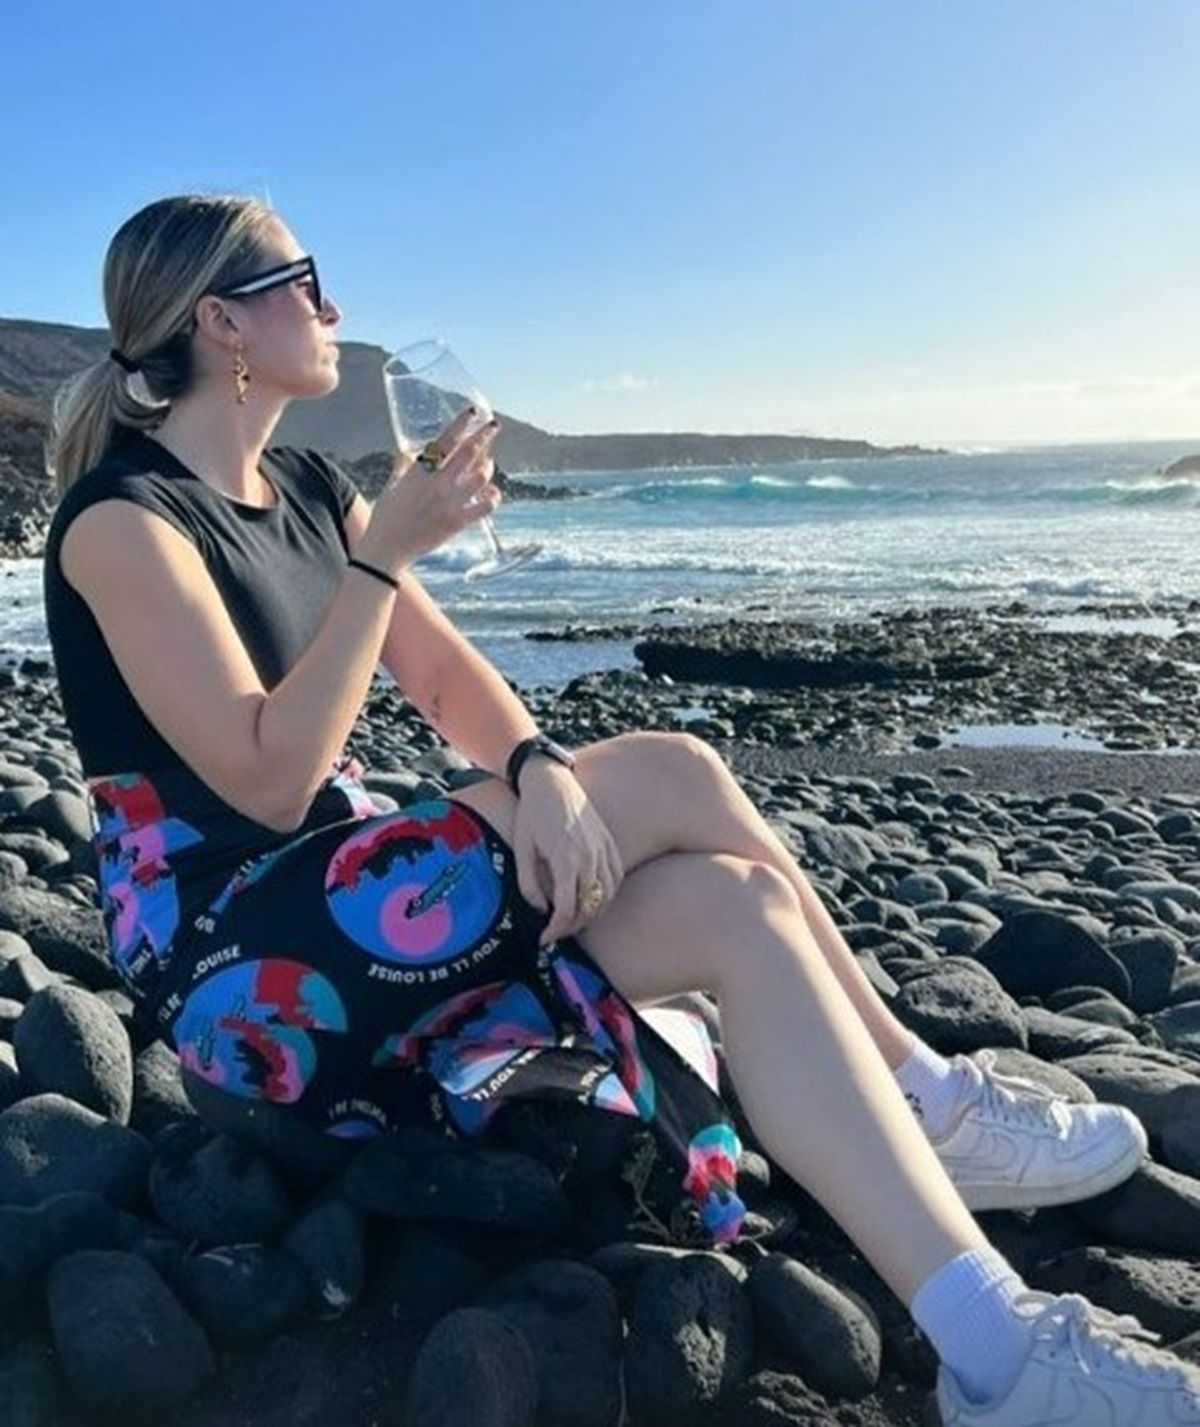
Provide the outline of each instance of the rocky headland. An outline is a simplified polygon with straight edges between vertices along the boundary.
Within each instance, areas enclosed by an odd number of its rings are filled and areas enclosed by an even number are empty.
[[[1162,472],[1163,478],[1169,480],[1190,478],[1200,475],[1200,453],[1183,457],[1164,468]]]

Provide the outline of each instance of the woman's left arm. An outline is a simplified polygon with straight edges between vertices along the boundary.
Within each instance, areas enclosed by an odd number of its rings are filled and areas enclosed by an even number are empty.
[[[521,895],[542,912],[552,903],[554,912],[540,936],[541,946],[575,933],[599,908],[581,916],[579,905],[584,892],[598,884],[603,905],[612,898],[625,875],[616,843],[575,775],[556,762],[534,757],[526,762],[519,775],[520,792],[514,820],[513,849]],[[538,730],[535,720],[495,667],[455,631],[455,643],[447,646],[421,713],[451,745],[503,778],[509,754],[517,742]]]
[[[445,740],[477,764],[503,777],[510,750],[522,739],[538,731],[535,720],[498,671],[454,626],[409,568],[402,575],[380,657],[404,695],[425,719]],[[355,553],[371,518],[372,503],[359,492],[343,520],[350,551]]]
[[[452,639],[447,639],[427,686],[412,699],[422,716],[452,746],[475,763],[504,778],[509,755],[518,742],[540,731],[535,719],[495,666],[455,630]]]

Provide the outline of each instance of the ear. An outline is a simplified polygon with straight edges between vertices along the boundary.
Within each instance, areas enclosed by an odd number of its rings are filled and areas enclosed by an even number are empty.
[[[230,337],[242,335],[236,310],[233,306],[214,294],[205,294],[198,300],[194,310],[197,332],[201,333],[222,345],[228,343]]]

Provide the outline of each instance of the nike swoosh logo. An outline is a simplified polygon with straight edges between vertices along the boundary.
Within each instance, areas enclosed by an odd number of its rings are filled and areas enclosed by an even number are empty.
[[[994,1131],[984,1131],[981,1138],[969,1154],[939,1154],[944,1167],[953,1166],[967,1171],[973,1167],[985,1168],[990,1172],[1003,1173],[1014,1167],[1020,1157],[1018,1149],[1013,1140]]]

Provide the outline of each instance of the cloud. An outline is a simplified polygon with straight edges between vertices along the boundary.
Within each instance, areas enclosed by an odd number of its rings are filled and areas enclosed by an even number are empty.
[[[647,390],[658,386],[658,379],[641,377],[625,369],[613,377],[604,378],[588,377],[581,384],[581,390],[591,393],[624,394]]]

